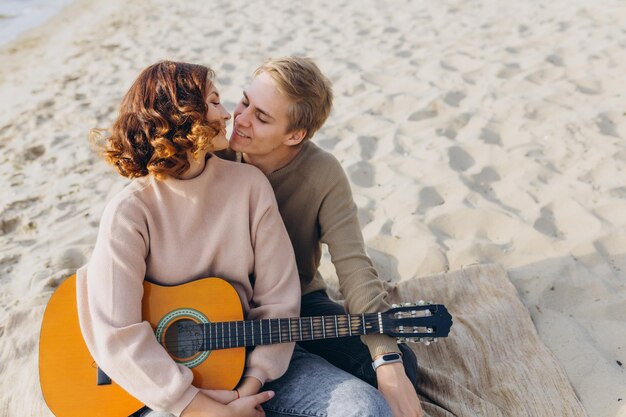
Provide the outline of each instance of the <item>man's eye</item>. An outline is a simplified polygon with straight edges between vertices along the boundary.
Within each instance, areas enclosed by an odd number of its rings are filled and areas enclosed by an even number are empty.
[[[257,115],[257,118],[261,123],[265,124],[269,122],[268,121],[263,119],[261,116],[262,115]]]
[[[222,103],[219,102],[212,102],[213,105],[218,106]]]

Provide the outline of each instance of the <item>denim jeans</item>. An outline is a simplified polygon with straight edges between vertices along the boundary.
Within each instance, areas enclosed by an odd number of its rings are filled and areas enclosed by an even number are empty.
[[[376,373],[371,365],[372,361],[369,350],[359,337],[329,339],[298,343],[308,351],[322,357],[335,366],[357,377],[371,385],[377,387]],[[301,317],[330,315],[346,315],[345,308],[330,299],[325,291],[321,290],[302,296]],[[399,344],[406,373],[415,388],[417,381],[417,362],[414,352],[405,345]]]
[[[361,380],[337,368],[322,358],[296,346],[290,365],[286,373],[280,378],[265,385],[264,389],[272,389],[277,395],[263,405],[267,417],[392,417],[393,415],[383,396],[378,390]]]
[[[276,395],[263,405],[267,417],[393,417],[392,413],[385,400],[377,389],[357,378],[337,368],[318,356],[310,353],[296,345],[294,353],[287,372],[280,378],[264,385],[263,390],[273,390]],[[174,417],[168,413],[146,410],[140,417]]]

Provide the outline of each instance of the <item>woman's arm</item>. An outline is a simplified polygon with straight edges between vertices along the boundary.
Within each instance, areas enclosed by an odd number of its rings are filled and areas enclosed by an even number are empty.
[[[104,372],[129,393],[151,408],[157,410],[166,410],[178,415],[199,391],[191,385],[193,377],[191,370],[174,362],[164,349],[158,344],[150,324],[142,320],[141,309],[143,293],[143,282],[146,270],[145,259],[150,248],[145,216],[147,212],[138,202],[123,194],[108,205],[102,217],[98,238],[89,265],[78,271],[77,296],[80,324],[86,344],[98,365]]]

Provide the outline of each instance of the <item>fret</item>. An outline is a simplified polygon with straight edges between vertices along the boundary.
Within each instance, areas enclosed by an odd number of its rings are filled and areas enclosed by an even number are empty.
[[[239,347],[239,343],[238,326],[239,322],[236,322],[235,327],[235,336],[237,344],[237,347]]]
[[[310,317],[310,340],[313,340],[314,338],[314,332],[313,321],[313,317]]]
[[[338,320],[337,315],[334,316],[335,332],[335,337],[339,337],[338,328]]]
[[[288,321],[289,340],[291,342],[293,340],[292,337],[292,329],[291,318],[289,318]]]
[[[232,344],[231,329],[231,322],[228,322],[228,335],[229,348],[232,348]]]
[[[379,311],[378,316],[379,331],[382,335],[384,333],[383,328],[382,315]]]
[[[325,321],[325,318],[326,317],[322,316],[322,334],[324,339],[326,339]]]
[[[203,340],[204,344],[203,346],[203,350],[207,350],[206,347],[206,331],[205,326],[202,326]]]
[[[254,322],[252,321],[250,321],[251,332],[252,340],[252,346],[255,346],[255,334],[253,326]]]
[[[269,319],[269,344],[272,344],[272,319]]]
[[[298,323],[300,338],[299,340],[302,341],[303,339],[302,327],[302,323],[301,319],[298,319]]]
[[[278,321],[279,333],[278,331],[279,339],[279,343],[282,343],[282,329],[281,320],[279,317]]]
[[[352,335],[351,318],[351,316],[347,315],[349,316],[346,316],[348,324],[349,334],[351,337]]]
[[[244,346],[248,346],[247,345],[246,333],[245,324],[247,322],[243,321],[243,336]]]
[[[259,324],[260,341],[261,346],[263,343],[263,336],[262,321],[264,320],[258,320]]]
[[[204,327],[206,330],[206,326],[209,326],[209,339],[208,337],[209,350],[213,350],[212,345],[212,341],[210,337],[211,323],[207,323]],[[205,332],[206,334],[206,331]]]
[[[365,315],[364,312],[361,316],[362,320],[362,325],[363,333],[365,336],[366,332],[366,328]]]

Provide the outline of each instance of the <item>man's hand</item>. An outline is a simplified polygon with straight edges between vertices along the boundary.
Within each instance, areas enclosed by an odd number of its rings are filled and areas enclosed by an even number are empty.
[[[379,366],[376,370],[378,387],[391,409],[394,417],[423,417],[424,413],[421,404],[414,387],[408,378],[406,374],[402,363],[392,363]]]

